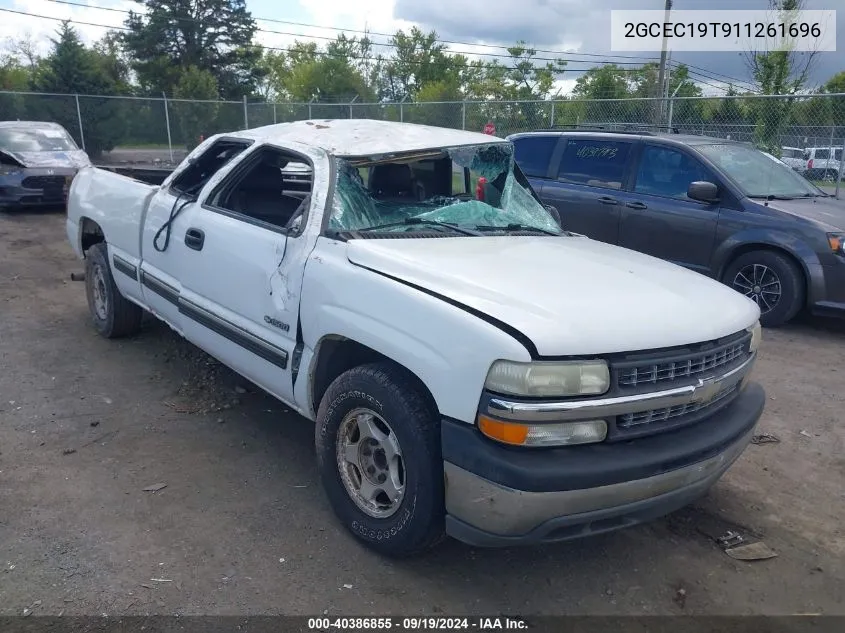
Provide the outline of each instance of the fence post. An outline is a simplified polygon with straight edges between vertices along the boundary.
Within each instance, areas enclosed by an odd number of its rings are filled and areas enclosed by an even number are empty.
[[[837,199],[839,199],[841,182],[843,178],[843,174],[845,173],[845,138],[843,138],[842,151],[842,155],[840,158],[838,175],[836,183],[835,193],[834,194]],[[833,155],[835,156],[835,152]]]
[[[168,142],[170,157],[170,162],[173,163],[174,161],[172,143],[171,131],[169,117],[169,112],[168,105],[165,92],[162,92],[162,94],[164,105],[166,122]]]
[[[466,100],[462,101],[462,130],[466,130]]]
[[[85,151],[85,144],[80,105],[79,100],[79,95],[75,93],[75,100],[78,118],[78,122],[80,134],[80,138],[81,144],[83,151]]]
[[[245,125],[244,129],[247,130],[249,129],[248,119],[247,106],[247,97],[245,94],[243,97],[244,125]]]
[[[550,121],[550,128],[554,128],[555,112],[555,102],[552,98],[551,104]]]
[[[311,100],[309,100],[308,105],[308,120],[313,119],[312,110],[312,105],[314,101],[315,97],[312,96]]]
[[[276,103],[273,103],[273,119],[275,125],[277,122],[277,118]]]
[[[403,96],[399,103],[400,118],[400,122],[404,122],[404,103],[407,97],[407,95],[403,95]]]
[[[353,117],[353,104],[357,101],[358,97],[357,93],[349,104],[349,119],[351,120]]]

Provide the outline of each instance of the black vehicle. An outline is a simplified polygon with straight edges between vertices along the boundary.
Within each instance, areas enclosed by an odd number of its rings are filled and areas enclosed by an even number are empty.
[[[49,122],[3,121],[0,125],[0,209],[28,206],[59,205],[65,202],[70,181],[79,169],[91,164],[88,155],[79,148],[65,129],[58,124]]]
[[[659,257],[720,280],[759,303],[762,325],[775,326],[789,322],[804,306],[814,312],[845,316],[845,203],[827,195],[781,162],[747,144],[715,138],[643,132],[555,131],[519,133],[507,138],[515,144],[515,159],[545,204],[558,208],[564,229]]]

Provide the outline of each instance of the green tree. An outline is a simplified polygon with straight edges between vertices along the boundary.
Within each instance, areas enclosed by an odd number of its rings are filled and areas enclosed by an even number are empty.
[[[182,70],[180,78],[174,89],[174,97],[178,100],[184,100],[173,103],[173,110],[181,131],[183,141],[187,149],[193,149],[199,142],[200,136],[207,136],[214,124],[218,111],[218,86],[215,78],[210,72],[200,69],[195,66],[190,66]]]
[[[7,91],[28,91],[32,75],[32,69],[22,64],[16,56],[10,54],[0,55],[0,90]],[[0,120],[13,120],[25,116],[25,95],[19,94],[0,94]]]
[[[830,78],[823,86],[821,92],[832,94],[845,94],[845,71],[840,71]]]
[[[467,61],[463,55],[450,54],[445,45],[439,42],[437,33],[433,31],[426,33],[413,26],[407,34],[401,30],[397,31],[390,41],[394,48],[393,56],[383,61],[380,75],[377,79],[379,86],[379,96],[387,100],[418,99],[418,93],[426,84],[453,83],[457,75],[466,67]]]
[[[376,96],[365,77],[366,67],[362,65],[363,52],[369,49],[369,42],[341,35],[334,41],[329,43],[325,50],[320,50],[315,43],[296,42],[286,53],[279,53],[269,58],[268,80],[272,85],[272,93],[295,101],[306,102],[312,99],[325,102],[350,100],[357,96],[363,102],[375,100]]]
[[[797,52],[788,46],[781,50],[750,50],[746,56],[748,66],[760,92],[765,95],[794,95],[803,89],[807,81],[816,57],[816,52]],[[756,141],[761,148],[776,156],[780,157],[781,135],[789,123],[794,99],[785,97],[784,99],[765,99],[755,100],[754,104],[756,123]],[[795,15],[804,8],[805,0],[770,0],[770,7],[773,12],[777,13],[780,21],[786,23],[795,20]]]
[[[141,89],[150,94],[172,93],[181,78],[181,69],[193,66],[214,76],[223,99],[235,99],[253,95],[262,78],[261,52],[253,43],[256,25],[243,0],[134,0],[145,7],[143,13],[131,12],[125,24],[129,30],[121,35],[123,46],[132,60],[132,67],[137,76]]]
[[[604,99],[624,99],[632,96],[629,81],[629,73],[615,64],[609,64],[589,69],[576,80],[576,84],[573,90],[574,94],[585,99],[595,100]]]
[[[84,47],[77,33],[68,22],[63,22],[52,42],[53,46],[42,67],[33,79],[32,88],[38,92],[67,94],[68,97],[42,98],[34,109],[42,119],[55,121],[61,124],[80,142],[82,138],[79,128],[74,95],[117,95],[122,87],[110,69],[112,61],[105,59],[103,53]],[[123,106],[118,100],[99,97],[95,98],[80,96],[79,102],[84,131],[85,148],[93,157],[113,148],[116,141],[125,134]]]

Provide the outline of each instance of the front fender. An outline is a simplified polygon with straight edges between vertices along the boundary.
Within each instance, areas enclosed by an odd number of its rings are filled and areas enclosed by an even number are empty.
[[[530,361],[530,354],[516,339],[488,322],[434,296],[350,263],[346,257],[344,244],[321,240],[306,266],[302,297],[301,319],[304,347],[303,360],[313,367],[320,342],[328,336],[340,336],[369,347],[414,373],[429,389],[441,414],[473,424],[487,372],[496,359]],[[297,403],[310,409],[310,404],[302,401],[306,390],[297,389]]]
[[[762,248],[770,248],[783,251],[789,254],[799,262],[805,273],[809,275],[811,267],[819,266],[820,262],[815,251],[800,235],[783,230],[771,228],[748,228],[731,235],[718,246],[714,253],[711,265],[713,276],[720,280],[726,267],[740,249],[744,251],[749,247],[758,246]]]

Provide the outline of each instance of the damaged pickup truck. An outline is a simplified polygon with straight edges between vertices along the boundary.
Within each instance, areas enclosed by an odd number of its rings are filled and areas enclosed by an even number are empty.
[[[81,170],[70,186],[67,238],[85,262],[87,295],[94,326],[105,338],[132,335],[146,311],[316,424],[316,457],[326,495],[341,523],[365,544],[388,556],[410,555],[434,546],[445,534],[478,546],[544,543],[604,532],[661,516],[703,495],[745,450],[764,407],[764,390],[750,379],[761,337],[756,304],[716,281],[661,260],[563,231],[514,163],[511,143],[487,135],[408,124],[360,120],[291,122],[208,138],[158,187],[92,167]]]

